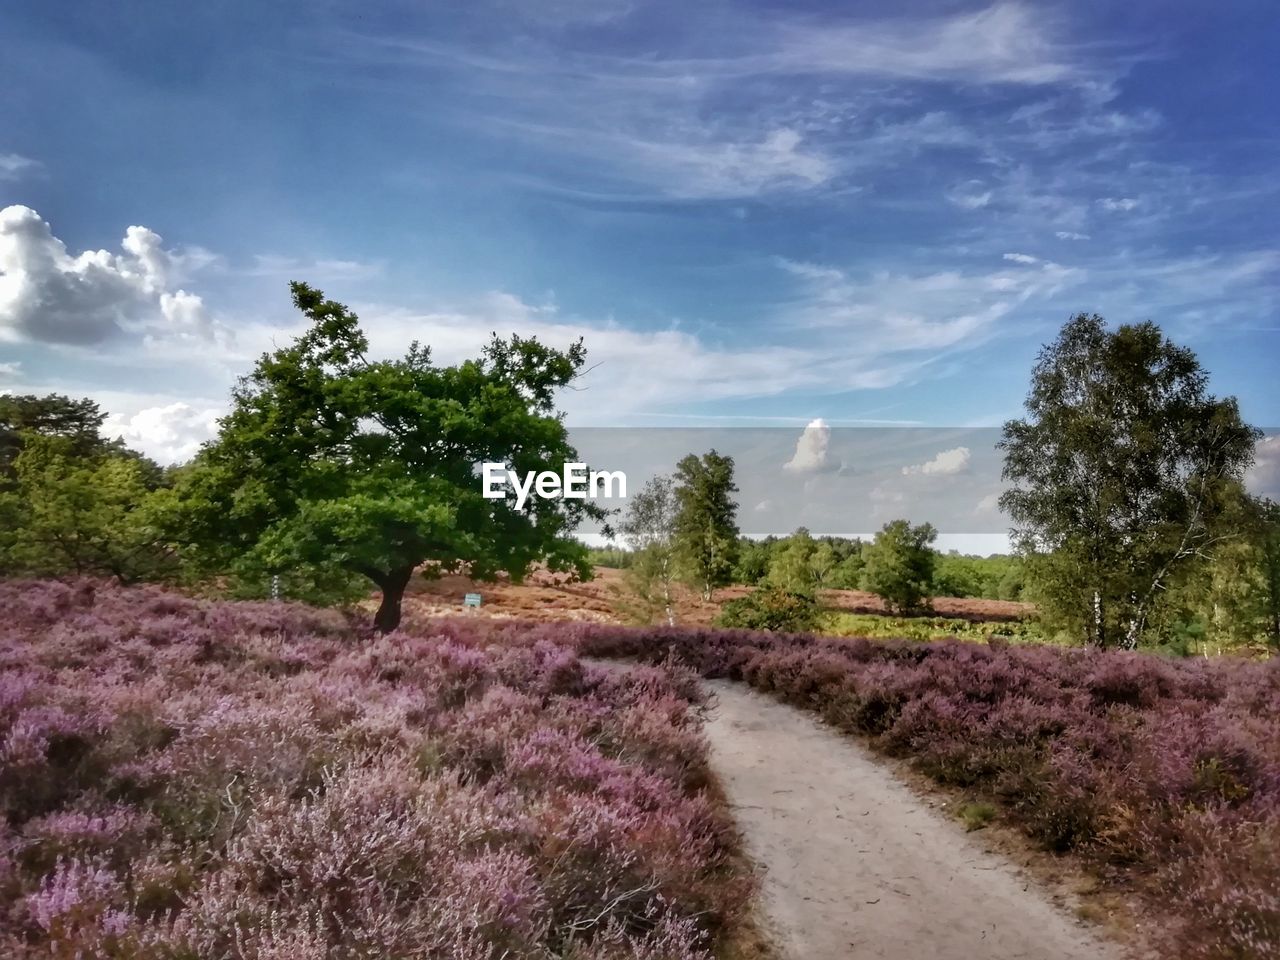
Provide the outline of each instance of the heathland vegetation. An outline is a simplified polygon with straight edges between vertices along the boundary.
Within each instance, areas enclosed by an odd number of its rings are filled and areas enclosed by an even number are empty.
[[[681,960],[725,954],[752,890],[698,732],[699,676],[737,679],[811,711],[967,796],[976,825],[1000,818],[1149,911],[1164,955],[1219,960],[1280,955],[1280,671],[1280,509],[1243,486],[1257,436],[1231,400],[1212,397],[1197,359],[1148,323],[1108,331],[1098,317],[1073,318],[1034,368],[1025,417],[1005,425],[1003,445],[1016,555],[982,558],[940,553],[926,518],[893,520],[867,542],[807,532],[755,541],[739,535],[733,458],[693,452],[641,489],[616,523],[627,548],[591,553],[572,534],[581,519],[602,514],[588,501],[531,498],[523,508],[483,497],[475,465],[494,460],[526,474],[577,460],[555,400],[583,366],[585,349],[494,338],[477,360],[441,367],[416,343],[398,360],[373,360],[354,313],[301,283],[292,294],[310,327],[296,342],[263,356],[237,387],[219,433],[190,463],[164,469],[103,435],[104,415],[93,402],[58,396],[0,397],[0,853],[0,952],[13,956],[253,959],[419,956],[594,960]],[[519,580],[535,568],[589,578],[592,560],[623,567],[616,609],[641,627],[465,620],[402,622],[404,595],[416,577]],[[997,624],[938,617],[945,595],[1029,602]],[[663,666],[622,677],[585,665],[578,656],[624,656]],[[681,597],[717,607],[723,630],[681,625]],[[880,611],[839,609],[832,596],[856,588],[880,597]],[[313,605],[260,602],[271,593]],[[377,590],[373,623],[360,607]]]
[[[733,826],[708,788],[705,748],[697,727],[698,687],[681,673],[654,669],[621,676],[585,666],[565,643],[486,635],[469,624],[439,625],[426,635],[373,635],[334,612],[284,604],[198,601],[151,587],[128,589],[92,582],[10,581],[0,591],[0,955],[17,960],[38,957],[297,960],[402,957],[698,960],[739,919],[752,887],[737,858]]]
[[[586,362],[581,342],[563,352],[520,337],[492,340],[477,360],[441,367],[416,343],[398,360],[370,360],[357,316],[303,283],[293,285],[294,302],[310,326],[297,341],[262,357],[236,388],[218,435],[188,464],[164,469],[101,434],[104,415],[93,402],[58,396],[0,397],[0,572],[15,575],[91,574],[131,582],[165,581],[242,597],[279,595],[318,603],[354,601],[376,586],[382,599],[374,623],[384,633],[399,623],[402,598],[411,578],[463,571],[476,580],[522,577],[535,566],[588,578],[593,561],[626,567],[622,613],[634,622],[676,622],[671,589],[679,583],[707,599],[731,583],[762,588],[724,612],[727,624],[848,630],[821,610],[822,591],[857,588],[878,594],[892,615],[926,615],[934,595],[1031,601],[1037,610],[1034,636],[1101,647],[1156,647],[1173,652],[1264,651],[1280,647],[1280,506],[1248,494],[1242,483],[1259,432],[1244,423],[1233,399],[1213,397],[1197,359],[1148,323],[1108,331],[1098,316],[1076,316],[1043,352],[1033,373],[1025,418],[1004,425],[1005,507],[1011,518],[1016,554],[982,558],[936,552],[932,525],[896,519],[867,541],[797,532],[755,541],[738,535],[733,458],[714,451],[681,459],[669,477],[653,477],[616,522],[628,549],[589,552],[572,534],[582,519],[605,516],[594,501],[532,498],[519,510],[511,500],[484,499],[474,465],[493,460],[521,472],[553,470],[576,457],[554,400]]]
[[[962,794],[985,820],[1001,817],[1043,847],[1081,861],[1103,888],[1134,894],[1150,917],[1157,955],[1182,958],[1260,958],[1280,955],[1280,675],[1275,662],[1251,662],[1235,658],[1160,658],[1147,654],[1095,649],[835,639],[761,631],[577,626],[569,628],[586,654],[688,665],[704,676],[736,679],[821,717]]]

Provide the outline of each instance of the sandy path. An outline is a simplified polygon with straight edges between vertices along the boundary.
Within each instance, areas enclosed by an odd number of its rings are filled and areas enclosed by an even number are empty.
[[[778,945],[789,960],[984,960],[1105,960],[1121,956],[1117,949],[1101,942],[1006,860],[984,851],[974,834],[966,834],[960,824],[932,809],[855,742],[820,724],[814,717],[733,683],[710,682],[717,699],[706,727],[714,767],[723,782],[752,859],[763,869],[763,911]]]

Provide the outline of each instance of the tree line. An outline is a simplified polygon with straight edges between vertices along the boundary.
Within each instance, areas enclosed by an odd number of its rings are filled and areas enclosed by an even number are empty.
[[[92,401],[59,396],[0,396],[0,574],[48,576],[80,574],[178,582],[242,596],[266,596],[274,579],[284,596],[331,603],[380,592],[377,629],[395,629],[411,578],[463,571],[478,580],[524,576],[535,564],[590,577],[589,551],[572,535],[582,520],[612,520],[591,501],[531,499],[524,509],[482,497],[474,465],[497,460],[520,472],[554,470],[577,458],[555,400],[578,377],[587,356],[581,341],[559,351],[530,338],[493,336],[477,358],[444,367],[416,342],[400,358],[372,361],[356,314],[303,283],[291,291],[309,326],[295,342],[263,355],[236,387],[218,433],[189,464],[164,468],[102,433],[105,416]],[[1153,322],[1108,328],[1098,316],[1073,317],[1037,359],[1023,417],[1006,423],[1000,445],[1005,457],[1003,507],[1012,520],[1016,557],[983,560],[936,554],[932,526],[895,520],[868,543],[797,532],[788,538],[750,542],[738,534],[732,459],[715,451],[685,458],[635,496],[618,529],[634,549],[627,556],[636,602],[652,619],[672,619],[671,583],[684,582],[705,597],[727,582],[763,584],[785,594],[854,585],[881,593],[894,609],[915,610],[931,593],[1032,598],[1045,624],[1085,644],[1127,648],[1178,638],[1204,646],[1280,648],[1280,506],[1246,492],[1243,480],[1260,433],[1242,420],[1235,399],[1209,395],[1206,375],[1192,351],[1170,342]]]
[[[868,544],[798,531],[787,539],[742,540],[726,509],[696,512],[697,503],[724,501],[733,490],[731,460],[713,454],[715,470],[702,469],[698,485],[691,484],[686,457],[674,477],[651,481],[623,527],[634,551],[626,577],[637,596],[670,595],[670,581],[683,573],[707,598],[712,587],[744,582],[766,589],[728,610],[730,621],[805,623],[805,599],[821,588],[861,588],[879,594],[891,611],[909,613],[925,608],[930,595],[979,595],[1033,599],[1047,629],[1091,646],[1134,648],[1142,645],[1280,648],[1280,505],[1248,493],[1243,480],[1261,433],[1243,421],[1236,400],[1208,394],[1208,378],[1193,352],[1170,341],[1153,322],[1125,325],[1109,332],[1101,316],[1080,314],[1037,357],[1024,417],[1006,422],[999,445],[1004,455],[1002,508],[1013,520],[1014,558],[939,557],[930,547],[937,535],[931,525],[895,519]],[[680,506],[666,531],[652,525],[648,505],[673,485]],[[698,563],[698,550],[715,543],[717,563]]]
[[[788,536],[739,537],[731,573],[723,585],[769,586],[809,595],[821,590],[861,590],[876,593],[896,611],[915,612],[925,608],[930,597],[975,598],[1012,601],[1023,600],[1026,587],[1025,566],[1019,557],[1008,555],[977,556],[933,549],[937,534],[929,523],[913,526],[906,520],[892,521],[871,539],[813,534],[803,526]],[[634,581],[649,575],[651,538],[645,538],[626,545],[592,549],[588,554],[593,565],[640,572],[631,575]],[[670,571],[676,580],[677,567],[668,560],[656,568],[658,572]]]

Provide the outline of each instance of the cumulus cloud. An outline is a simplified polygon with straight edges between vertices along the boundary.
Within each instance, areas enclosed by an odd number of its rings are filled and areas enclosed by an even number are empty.
[[[830,434],[830,427],[823,419],[819,418],[811,421],[804,429],[797,441],[793,458],[783,465],[783,469],[794,473],[807,474],[818,473],[831,467],[828,457]]]
[[[962,446],[940,452],[932,459],[922,464],[904,466],[900,472],[904,475],[922,475],[951,476],[965,472],[968,468],[971,458],[970,449]]]
[[[38,212],[17,204],[0,210],[0,338],[80,345],[98,344],[126,332],[157,338],[184,337],[212,340],[223,333],[209,316],[200,297],[177,286],[187,273],[211,262],[211,254],[198,249],[180,253],[165,249],[160,236],[143,226],[130,226],[121,242],[122,254],[95,249],[72,256]]]
[[[1033,265],[1040,262],[1039,258],[1023,253],[1006,253],[1002,255],[1004,260],[1029,265]]]
[[[38,161],[13,153],[0,154],[0,181],[15,181],[28,174],[35,171],[41,166]]]
[[[211,439],[217,434],[217,421],[224,411],[216,408],[195,408],[184,402],[175,402],[167,405],[145,408],[130,416],[111,416],[104,425],[104,434],[122,437],[129,446],[145,453],[162,463],[179,463],[191,459],[204,441]]]

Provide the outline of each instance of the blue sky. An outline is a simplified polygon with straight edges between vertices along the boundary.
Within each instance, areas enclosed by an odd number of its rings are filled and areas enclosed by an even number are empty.
[[[1072,312],[1097,311],[1116,323],[1152,318],[1201,354],[1215,392],[1237,394],[1247,417],[1263,427],[1280,423],[1275,367],[1280,335],[1280,34],[1273,2],[910,3],[670,2],[663,0],[494,0],[490,2],[124,2],[68,6],[16,0],[0,11],[0,389],[94,395],[113,414],[112,427],[163,460],[185,458],[208,435],[234,381],[261,351],[298,331],[285,283],[304,278],[359,309],[378,350],[393,354],[417,337],[448,361],[472,354],[490,331],[534,333],[560,344],[583,335],[596,368],[564,402],[572,422],[605,425],[876,423],[982,427],[1017,414],[1036,351]]]

